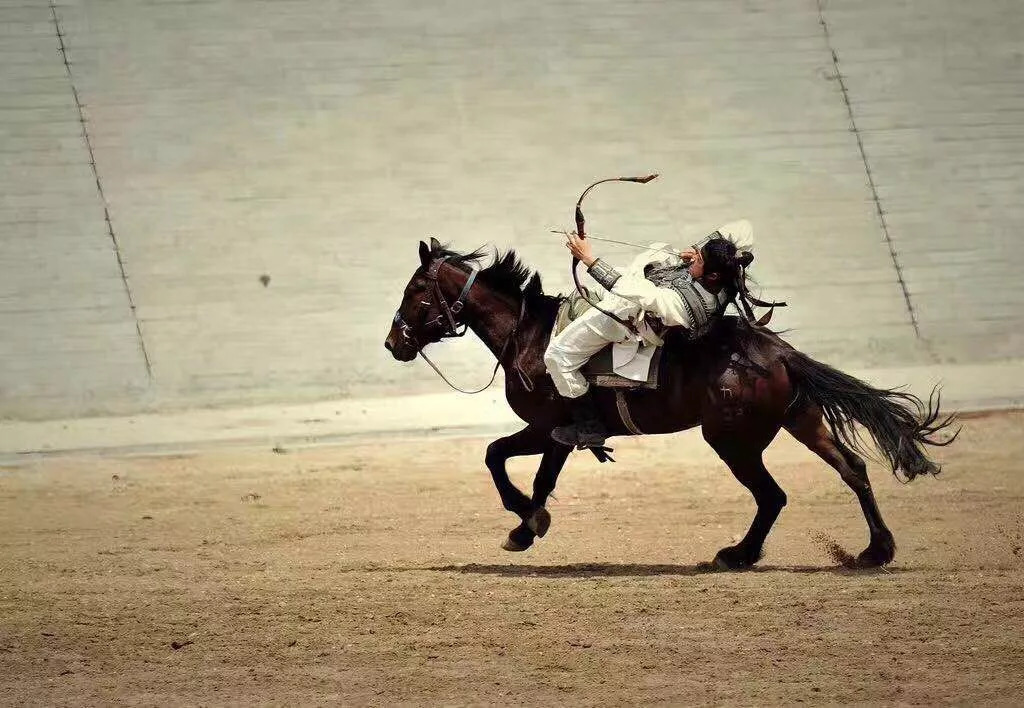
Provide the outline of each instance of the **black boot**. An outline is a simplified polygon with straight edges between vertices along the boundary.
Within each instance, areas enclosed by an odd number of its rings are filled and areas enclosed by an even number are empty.
[[[597,410],[591,391],[589,389],[585,394],[574,399],[567,399],[569,404],[572,417],[574,422],[570,425],[557,427],[552,430],[551,437],[556,441],[563,444],[575,446],[580,449],[592,447],[600,447],[604,445],[607,434],[607,429],[600,419]]]

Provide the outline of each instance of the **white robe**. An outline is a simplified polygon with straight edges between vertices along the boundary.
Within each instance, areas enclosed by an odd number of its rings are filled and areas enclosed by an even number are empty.
[[[590,385],[579,371],[591,357],[612,342],[618,344],[613,351],[613,366],[616,373],[637,380],[645,379],[655,347],[663,342],[647,323],[644,316],[649,313],[667,325],[693,328],[693,323],[680,295],[671,288],[660,287],[645,278],[644,271],[649,266],[680,266],[683,261],[676,251],[664,243],[654,243],[643,253],[634,259],[612,288],[599,302],[601,308],[631,322],[638,328],[639,338],[634,337],[626,328],[596,309],[590,308],[550,341],[544,356],[546,366],[560,395],[571,399],[585,394]],[[728,224],[718,229],[721,234],[747,246],[752,242],[752,227],[746,220]],[[698,292],[710,301],[720,302],[725,294],[713,295],[695,282]]]

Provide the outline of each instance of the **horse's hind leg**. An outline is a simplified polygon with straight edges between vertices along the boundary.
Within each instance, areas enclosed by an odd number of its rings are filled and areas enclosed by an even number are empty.
[[[743,539],[735,545],[721,549],[715,556],[714,564],[721,569],[738,569],[750,567],[760,559],[765,539],[787,501],[785,493],[778,485],[763,464],[762,452],[775,433],[762,443],[756,443],[751,439],[738,434],[723,435],[712,430],[705,424],[704,437],[728,466],[735,476],[753,495],[757,504],[757,511],[749,529]]]
[[[844,444],[835,438],[822,420],[821,410],[812,404],[789,419],[784,426],[792,435],[837,471],[841,477],[857,496],[870,531],[870,544],[858,557],[858,564],[866,566],[880,566],[891,562],[895,555],[895,543],[892,534],[883,521],[872,490],[864,461]]]

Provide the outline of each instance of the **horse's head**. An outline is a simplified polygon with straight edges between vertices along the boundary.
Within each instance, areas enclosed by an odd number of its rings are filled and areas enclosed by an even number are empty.
[[[413,274],[404,291],[402,300],[385,341],[385,347],[398,361],[412,361],[424,346],[450,336],[460,336],[458,315],[462,310],[466,293],[475,278],[475,273],[467,280],[462,294],[450,304],[444,295],[441,282],[443,257],[436,255],[442,251],[441,245],[433,237],[429,246],[421,241],[419,245],[420,265]]]

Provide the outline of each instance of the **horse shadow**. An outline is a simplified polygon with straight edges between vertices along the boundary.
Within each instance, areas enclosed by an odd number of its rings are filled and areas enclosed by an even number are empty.
[[[669,576],[688,577],[726,573],[778,573],[803,574],[827,574],[845,576],[888,574],[909,572],[912,568],[853,568],[836,565],[822,566],[796,565],[765,565],[737,571],[721,570],[709,562],[691,564],[587,563],[576,563],[552,565],[474,564],[433,566],[420,569],[453,574],[510,577],[583,578],[592,577],[648,577]]]

